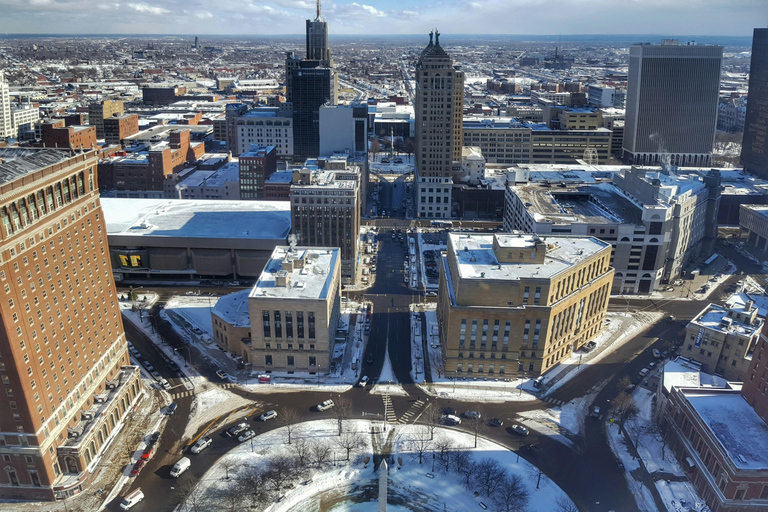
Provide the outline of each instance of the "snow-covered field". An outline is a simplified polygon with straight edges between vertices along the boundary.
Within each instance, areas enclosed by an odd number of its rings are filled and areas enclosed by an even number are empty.
[[[510,474],[518,477],[529,498],[527,511],[557,511],[557,500],[568,500],[561,490],[525,460],[502,446],[482,438],[478,439],[476,449],[471,435],[449,429],[437,428],[434,441],[429,441],[425,426],[384,427],[381,423],[362,420],[346,421],[344,430],[358,436],[356,447],[346,462],[346,450],[340,447],[337,423],[333,420],[319,420],[298,425],[292,435],[292,445],[287,444],[286,428],[274,430],[241,444],[219,460],[201,479],[191,498],[197,506],[207,510],[220,510],[237,506],[245,499],[241,494],[238,499],[239,486],[253,470],[263,469],[278,457],[296,453],[300,445],[325,446],[332,448],[331,460],[314,468],[311,455],[304,461],[302,474],[280,486],[283,496],[279,502],[270,502],[263,512],[317,512],[321,509],[336,512],[365,512],[377,510],[376,504],[379,475],[372,461],[374,453],[385,455],[390,465],[388,479],[388,510],[399,512],[462,512],[493,507],[491,499],[480,492],[477,485],[464,486],[464,478],[453,472],[443,472],[439,464],[432,470],[432,450],[447,446],[450,452],[467,452],[472,463],[488,458]],[[423,452],[423,463],[419,463],[418,451]],[[417,447],[424,442],[428,445],[427,450]],[[237,443],[231,439],[220,441]],[[182,504],[177,510],[185,510]]]

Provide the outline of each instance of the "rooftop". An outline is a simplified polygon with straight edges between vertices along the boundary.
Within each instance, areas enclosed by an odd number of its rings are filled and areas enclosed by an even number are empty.
[[[449,233],[448,249],[457,261],[460,279],[517,280],[527,278],[550,278],[589,258],[611,245],[592,237],[554,236],[540,236],[529,234],[471,234]],[[512,248],[529,249],[542,242],[546,248],[546,255],[542,263],[499,263],[493,247],[495,237],[501,249]]]
[[[8,147],[6,148],[0,148],[0,184],[8,183],[49,166],[60,163],[72,157],[69,150],[20,148],[16,147]]]
[[[695,410],[726,452],[734,465],[739,469],[746,470],[763,470],[768,469],[768,426],[748,404],[740,394],[734,391],[703,393],[692,390],[688,392],[682,391],[683,395]]]
[[[201,170],[195,172],[181,182],[177,187],[182,188],[207,186],[208,187],[224,187],[227,182],[239,182],[239,161],[235,159],[227,163],[215,171]]]
[[[729,383],[723,378],[710,374],[701,371],[701,363],[689,359],[684,357],[677,357],[677,358],[664,364],[662,376],[663,380],[663,385],[667,392],[671,391],[672,387],[680,387],[701,388],[701,387],[725,389],[730,387]]]
[[[691,320],[691,324],[700,326],[704,328],[731,334],[739,334],[748,336],[752,334],[762,326],[762,322],[757,325],[750,325],[739,321],[734,318],[729,317],[727,309],[715,304],[711,304],[702,311],[700,315]]]
[[[289,201],[257,201],[146,199],[101,198],[108,235],[201,238],[235,238],[284,240],[288,236],[291,226],[290,205]]]
[[[220,297],[213,309],[213,313],[229,324],[238,327],[250,327],[250,318],[248,304],[248,297],[252,290],[242,290],[237,292],[231,293]]]
[[[340,266],[340,248],[300,247],[277,246],[274,250],[255,286],[250,292],[249,297],[259,298],[263,297],[301,299],[327,299],[329,294],[335,271]],[[287,285],[277,285],[280,278],[287,279]]]
[[[288,170],[280,170],[282,171],[277,171],[272,174],[264,183],[291,183],[293,178],[292,171]]]

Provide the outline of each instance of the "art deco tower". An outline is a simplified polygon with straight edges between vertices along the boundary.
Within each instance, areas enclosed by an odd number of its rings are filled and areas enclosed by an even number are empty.
[[[317,0],[316,18],[313,20],[306,20],[306,59],[311,60],[316,60],[320,62],[320,67],[333,68],[333,63],[329,47],[328,34],[328,23],[321,18],[321,0]]]
[[[460,169],[463,137],[463,109],[464,75],[455,65],[451,58],[439,44],[439,32],[430,33],[430,42],[421,54],[416,67],[415,119],[416,149],[417,212],[419,217],[434,218],[451,218],[451,200],[452,174]]]

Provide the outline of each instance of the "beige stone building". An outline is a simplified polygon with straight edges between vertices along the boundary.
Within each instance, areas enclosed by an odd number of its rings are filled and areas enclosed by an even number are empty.
[[[724,377],[726,380],[743,382],[748,371],[754,349],[764,322],[759,316],[759,310],[752,299],[745,302],[730,300],[725,308],[711,303],[687,325],[685,341],[681,349],[681,355],[701,363],[702,371]]]
[[[442,258],[437,313],[446,375],[514,379],[521,373],[536,375],[544,373],[594,338],[603,327],[614,271],[609,265],[611,246],[593,237],[541,236],[513,232],[508,234],[449,234],[447,254]]]
[[[273,371],[314,373],[329,371],[331,351],[340,314],[341,295],[340,252],[339,248],[293,247],[278,246],[274,251],[256,285],[250,291],[238,292],[222,298],[212,312],[214,340],[219,347],[233,354],[243,357],[244,362],[251,364],[254,371],[269,373]]]

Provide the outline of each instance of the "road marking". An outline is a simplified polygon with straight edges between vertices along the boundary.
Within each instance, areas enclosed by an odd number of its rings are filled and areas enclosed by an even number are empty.
[[[421,408],[425,405],[426,402],[419,399],[408,409],[398,421],[399,423],[404,424],[408,423],[413,415]]]
[[[199,434],[190,441],[189,444],[194,444],[197,440],[208,432],[211,428],[221,417],[222,416],[219,416],[210,423],[206,428],[202,430],[200,434]]]

